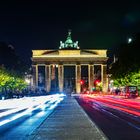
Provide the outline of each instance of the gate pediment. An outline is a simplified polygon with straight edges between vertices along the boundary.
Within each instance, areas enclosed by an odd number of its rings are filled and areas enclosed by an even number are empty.
[[[54,51],[51,50],[49,51],[45,51],[41,54],[44,55],[58,55],[58,51],[56,50],[52,50]]]
[[[85,50],[81,50],[81,55],[98,55],[100,54],[96,51]]]

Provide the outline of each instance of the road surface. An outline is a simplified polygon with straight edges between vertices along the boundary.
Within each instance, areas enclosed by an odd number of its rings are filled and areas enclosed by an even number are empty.
[[[140,102],[134,99],[129,99],[117,98],[117,96],[111,96],[93,95],[83,95],[79,97],[77,97],[77,100],[79,103],[90,117],[96,124],[104,133],[109,139],[110,140],[140,140]]]

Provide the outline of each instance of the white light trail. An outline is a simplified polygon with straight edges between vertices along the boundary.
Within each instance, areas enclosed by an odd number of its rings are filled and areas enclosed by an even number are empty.
[[[0,126],[2,126],[8,123],[17,119],[26,115],[31,115],[33,111],[38,109],[45,110],[45,108],[49,107],[48,110],[50,110],[54,109],[57,105],[59,103],[63,100],[64,96],[63,94],[56,94],[54,95],[47,96],[33,97],[29,97],[22,102],[22,100],[20,100],[20,104],[24,104],[23,105],[19,107],[15,106],[13,107],[17,107],[17,109],[13,109],[0,113],[0,117],[11,114],[11,113],[15,113],[21,110],[26,109],[26,110],[9,118],[9,119],[4,120],[0,122]],[[0,106],[1,104],[3,102],[0,102]],[[11,101],[10,99],[9,103]],[[46,103],[47,101],[47,105]],[[8,104],[7,105],[8,107]]]

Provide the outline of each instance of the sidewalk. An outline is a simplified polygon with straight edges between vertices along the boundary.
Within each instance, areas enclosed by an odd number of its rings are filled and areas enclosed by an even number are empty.
[[[50,116],[39,126],[37,130],[36,130],[30,135],[29,140],[104,140],[108,139],[106,137],[101,130],[98,129],[96,125],[92,122],[74,98],[75,97],[65,97],[65,98],[58,106]]]

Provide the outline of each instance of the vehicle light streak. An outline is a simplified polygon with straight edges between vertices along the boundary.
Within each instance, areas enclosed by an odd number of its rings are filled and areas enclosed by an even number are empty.
[[[47,109],[50,110],[54,109],[57,105],[59,103],[64,99],[62,98],[61,98],[57,100],[55,104],[52,105]]]
[[[140,109],[140,104],[139,103],[131,102],[127,100],[127,101],[122,100],[124,99],[117,101],[119,100],[105,98],[105,100],[102,98],[101,100],[108,101],[106,102],[114,103],[122,105],[132,107],[130,108]]]
[[[28,107],[28,109],[27,109],[23,112],[16,114],[12,117],[11,117],[8,119],[4,120],[0,122],[0,126],[2,126],[21,117],[27,115],[31,115],[31,113],[35,110],[40,109],[42,110],[46,108],[46,107],[50,107],[47,109],[50,110],[54,109],[57,105],[59,103],[63,100],[64,96],[61,94],[55,94],[57,95],[52,95],[48,97],[46,96],[30,98],[30,101],[33,101],[29,103],[31,104],[34,103],[32,106]],[[5,113],[6,114],[1,113],[0,112],[1,116],[3,116],[7,114]],[[18,108],[17,110],[16,111],[20,110],[22,108]],[[12,113],[8,111],[7,116],[9,112],[9,114]],[[46,103],[47,101],[47,105]],[[22,102],[21,103],[22,105]]]
[[[126,101],[124,102],[122,98],[122,100],[118,100],[116,101],[115,99],[107,98],[99,96],[100,97],[96,96],[91,96],[87,95],[89,96],[81,96],[86,100],[92,101],[95,100],[102,104],[106,106],[117,110],[122,110],[120,111],[126,112],[130,114],[132,114],[136,116],[139,116],[140,118],[140,106],[133,105],[132,102],[129,103],[128,99],[126,103]]]
[[[91,96],[89,95],[87,96],[95,99],[99,99],[100,100],[109,102],[118,104],[128,106],[136,109],[140,109],[140,103],[134,102],[133,100],[133,102],[130,100],[125,101],[124,99],[118,99],[120,100],[116,99],[110,98],[107,96],[102,96],[104,97],[98,96]]]
[[[15,99],[11,100],[13,99],[7,100],[2,100],[0,103],[0,107],[1,109],[10,108],[9,110],[5,111],[0,113],[0,117],[3,117],[11,114],[14,113],[24,110],[24,109],[33,108],[38,105],[48,101],[50,100],[50,104],[54,102],[57,98],[62,96],[63,98],[63,94],[56,94],[54,95],[45,96],[33,97],[28,97],[20,99]],[[10,107],[9,105],[10,103]]]
[[[36,98],[38,97],[34,98],[36,97],[29,99],[28,97],[27,100],[20,100],[20,102],[19,107],[16,103],[16,105],[14,104],[16,101],[16,99],[14,103],[13,101],[13,107],[16,109],[12,109],[2,112],[1,114],[0,112],[0,117],[3,117],[11,114],[14,113],[24,110],[29,108],[33,108],[38,105],[41,104],[42,101],[43,103],[49,100],[48,96],[47,98],[43,98],[43,100],[40,98]],[[9,104],[6,105],[9,106]],[[10,99],[9,102],[11,101]]]
[[[97,98],[99,99],[94,99],[103,103],[105,103],[111,106],[113,105],[113,106],[117,108],[118,107],[119,108],[123,108],[125,110],[132,110],[132,112],[136,112],[140,113],[139,107],[130,105],[129,103],[127,104],[128,103],[123,104],[125,103],[122,104],[121,102],[116,102],[112,101],[111,103],[111,100],[101,99]],[[130,113],[130,112],[129,111],[129,113]]]
[[[126,120],[121,118],[113,113],[107,110],[106,109],[107,106],[102,104],[102,105],[96,102],[97,103],[94,102],[92,106],[92,108],[97,109],[95,110],[101,111],[114,117],[124,122],[138,130],[140,130],[140,127]]]

